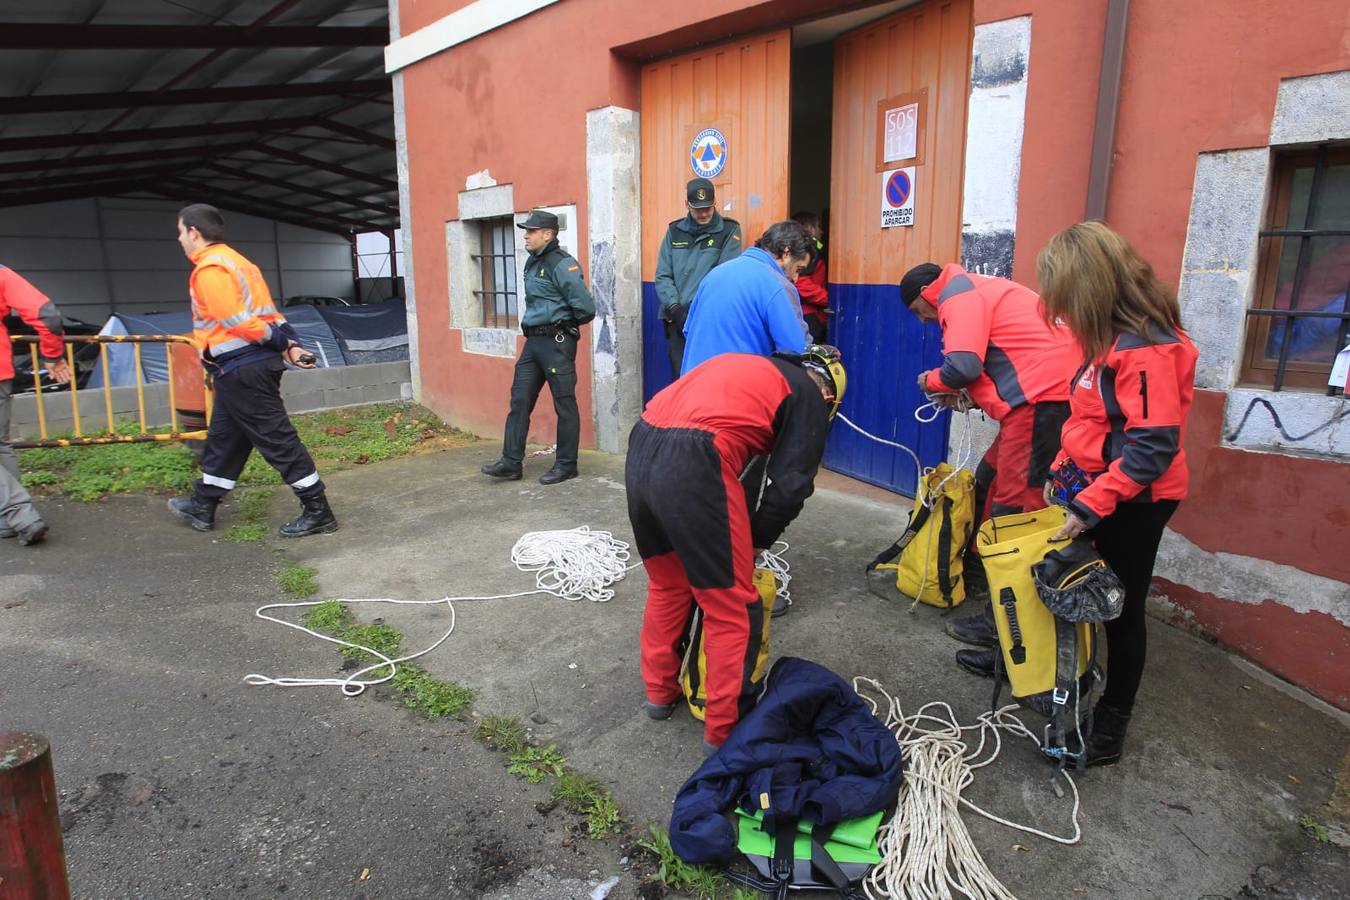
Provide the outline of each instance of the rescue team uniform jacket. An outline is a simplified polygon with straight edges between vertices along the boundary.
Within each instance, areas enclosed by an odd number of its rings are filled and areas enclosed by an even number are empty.
[[[662,319],[677,322],[681,307],[687,311],[703,278],[715,267],[738,256],[742,249],[741,227],[737,220],[723,217],[716,211],[707,225],[700,225],[689,215],[670,223],[660,248],[655,277],[655,287],[660,301]]]
[[[1001,420],[1013,409],[1026,404],[1067,399],[1069,382],[1081,361],[1081,353],[1067,328],[1049,326],[1042,318],[1039,298],[1035,292],[1010,280],[971,274],[955,264],[943,265],[940,276],[919,294],[936,306],[943,337],[944,360],[940,368],[929,373],[926,388],[931,393],[951,393],[965,388],[979,408],[996,420]]]
[[[562,326],[580,326],[595,318],[595,305],[591,294],[584,282],[579,262],[560,247],[555,238],[539,252],[530,254],[525,267],[526,310],[521,319],[521,328],[533,328],[553,325]]]
[[[723,353],[742,353],[767,356],[777,351],[800,356],[807,346],[807,330],[802,317],[797,290],[774,259],[764,250],[753,246],[735,259],[712,270],[702,281],[695,295],[684,330],[686,345],[680,372],[687,373],[706,360]]]
[[[0,265],[0,381],[12,380],[15,375],[12,362],[12,343],[3,322],[5,316],[13,312],[37,331],[39,338],[39,355],[42,359],[54,361],[62,358],[64,346],[62,341],[63,331],[61,316],[53,302],[26,280],[4,265]]]
[[[1070,460],[1094,478],[1067,507],[1091,528],[1113,512],[1119,503],[1131,501],[1181,500],[1187,495],[1188,469],[1183,445],[1186,419],[1192,402],[1197,351],[1186,334],[1157,331],[1149,341],[1132,334],[1120,334],[1100,364],[1082,367],[1073,382],[1069,398],[1071,414],[1062,431],[1062,448],[1052,469]]]
[[[756,509],[752,505],[750,526],[753,548],[769,548],[799,513],[814,489],[814,479],[824,452],[829,423],[826,403],[816,382],[794,361],[743,354],[724,354],[713,363],[682,377],[654,396],[642,414],[642,421],[657,429],[686,429],[711,433],[724,469],[734,482],[753,457],[769,454],[767,481]]]
[[[842,678],[816,663],[789,656],[776,661],[768,675],[764,695],[738,725],[717,753],[705,761],[677,793],[669,833],[672,850],[688,863],[726,863],[736,853],[737,829],[727,814],[736,806],[750,813],[763,809],[767,826],[772,819],[804,819],[817,824],[831,825],[886,809],[895,803],[903,778],[901,754],[895,738]]]
[[[270,291],[259,269],[245,257],[224,243],[212,243],[193,252],[189,258],[194,265],[189,284],[193,320],[193,335],[201,347],[203,364],[211,374],[223,375],[247,364],[275,358],[293,342],[299,343],[298,336],[275,307]]]
[[[816,241],[812,260],[800,273],[795,285],[799,295],[804,315],[813,315],[825,324],[828,308],[827,263],[824,246],[820,241]]]

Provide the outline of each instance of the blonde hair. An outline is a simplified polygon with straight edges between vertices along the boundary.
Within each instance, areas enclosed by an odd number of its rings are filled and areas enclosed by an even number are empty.
[[[1087,362],[1099,362],[1109,350],[1118,334],[1125,332],[1153,343],[1163,333],[1176,333],[1181,327],[1180,308],[1174,292],[1161,282],[1152,269],[1125,238],[1098,220],[1072,225],[1052,237],[1037,257],[1037,268],[1043,314],[1049,323],[1061,323],[1071,331],[1083,350]]]

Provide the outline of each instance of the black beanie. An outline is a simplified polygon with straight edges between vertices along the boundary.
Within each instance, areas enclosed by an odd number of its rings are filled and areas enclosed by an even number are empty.
[[[903,277],[900,283],[901,298],[907,307],[912,307],[915,301],[919,297],[921,290],[936,280],[941,273],[941,268],[935,264],[930,262],[918,265],[910,269]]]

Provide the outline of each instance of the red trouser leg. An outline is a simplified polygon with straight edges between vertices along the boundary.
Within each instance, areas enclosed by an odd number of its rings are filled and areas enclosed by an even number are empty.
[[[687,628],[694,597],[682,565],[674,551],[642,561],[650,580],[641,634],[641,669],[649,702],[665,705],[675,702],[682,694],[678,678],[681,661],[677,648]]]
[[[735,472],[724,469],[723,479],[726,490],[733,565],[732,586],[724,588],[694,588],[694,596],[704,614],[704,643],[707,662],[705,722],[705,741],[718,747],[726,740],[738,720],[741,695],[749,686],[749,676],[755,660],[746,658],[751,630],[751,607],[759,598],[753,584],[754,558],[745,494]]]
[[[1041,486],[1032,487],[1028,485],[1031,461],[1034,418],[1034,407],[1029,403],[1012,410],[1001,422],[999,434],[985,459],[997,470],[989,492],[990,515],[997,515],[1041,509],[1045,506]]]

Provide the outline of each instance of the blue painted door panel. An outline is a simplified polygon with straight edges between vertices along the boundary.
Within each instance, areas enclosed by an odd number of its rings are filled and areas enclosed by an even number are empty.
[[[904,307],[897,286],[829,284],[832,315],[829,339],[839,348],[848,374],[848,387],[841,412],[867,432],[914,448],[925,468],[945,459],[951,413],[944,413],[935,423],[919,424],[912,412],[926,401],[916,382],[918,372],[941,364],[941,334],[937,326],[925,326]],[[824,462],[826,468],[911,497],[917,487],[915,467],[907,453],[868,440],[840,421],[832,426]]]
[[[654,395],[673,381],[671,373],[663,320],[660,316],[660,301],[653,282],[644,281],[642,285],[643,308],[642,312],[643,356],[643,402],[644,406]]]

